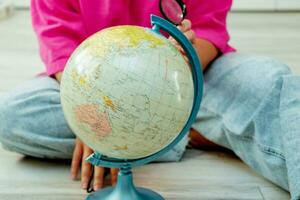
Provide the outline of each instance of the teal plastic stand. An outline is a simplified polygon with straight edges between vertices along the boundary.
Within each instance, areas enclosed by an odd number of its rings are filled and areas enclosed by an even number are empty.
[[[144,188],[137,187],[139,188],[137,188],[134,186],[131,168],[121,168],[119,172],[118,177],[117,185],[114,187],[110,187],[102,189],[99,191],[93,193],[87,197],[87,200],[164,200],[164,198],[157,193],[151,190]]]
[[[189,60],[192,72],[194,87],[194,98],[192,111],[187,122],[178,136],[165,148],[154,154],[144,158],[133,160],[126,160],[110,158],[96,152],[86,159],[87,161],[96,166],[100,166],[110,168],[120,168],[116,187],[110,187],[99,190],[89,195],[86,200],[164,200],[164,198],[154,191],[144,188],[136,188],[134,184],[131,169],[134,167],[141,166],[158,158],[170,150],[185,136],[192,125],[198,113],[202,97],[203,85],[203,80],[200,61],[196,52],[192,45],[182,32],[169,22],[155,15],[151,15],[152,30],[158,34],[160,34],[160,29],[162,29],[170,34],[183,48]]]

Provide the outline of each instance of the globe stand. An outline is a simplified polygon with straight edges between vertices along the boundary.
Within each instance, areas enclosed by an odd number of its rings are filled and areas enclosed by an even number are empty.
[[[120,170],[118,174],[118,179],[117,183],[115,187],[110,187],[102,189],[89,195],[86,199],[87,200],[121,200],[119,199],[126,200],[164,200],[164,198],[157,193],[151,190],[145,188],[141,188],[141,187],[136,188],[133,182],[133,178],[130,166],[125,168],[120,168]]]

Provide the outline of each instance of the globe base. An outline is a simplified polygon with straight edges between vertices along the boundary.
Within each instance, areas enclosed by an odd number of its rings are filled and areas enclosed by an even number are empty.
[[[131,168],[121,168],[118,174],[118,178],[117,185],[114,187],[110,187],[102,189],[91,194],[85,199],[87,200],[165,200],[162,196],[155,192],[151,190],[144,188],[136,188],[133,183]]]
[[[116,192],[114,187],[109,187],[93,193],[86,198],[86,200],[164,200],[164,198],[160,195],[157,193],[151,190],[144,188],[135,188],[136,191],[134,193],[130,192],[124,193],[120,193],[120,191]]]

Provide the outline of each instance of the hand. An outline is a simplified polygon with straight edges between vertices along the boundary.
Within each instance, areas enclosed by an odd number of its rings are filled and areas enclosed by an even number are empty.
[[[195,32],[191,29],[192,25],[190,20],[185,19],[182,22],[177,28],[183,32],[183,33],[192,44],[196,51],[200,59],[201,64],[202,66],[202,70],[205,70],[209,65],[219,54],[219,49],[211,42],[205,39],[201,38],[197,38]],[[189,63],[184,51],[182,48],[174,38],[170,37],[169,39],[182,54],[186,62]]]
[[[93,153],[93,150],[86,145],[79,139],[77,137],[75,144],[75,148],[73,154],[72,162],[71,167],[71,175],[72,179],[76,179],[79,171],[80,166],[81,164],[81,186],[83,189],[87,189],[89,180],[91,176],[92,172],[92,168],[91,164],[85,161],[85,160],[89,155]],[[93,188],[95,191],[103,187],[104,183],[104,173],[105,169],[103,167],[95,166],[94,171],[94,179]],[[115,169],[111,168],[110,171],[111,180],[111,184],[114,185],[116,184],[117,180],[118,169]]]
[[[54,75],[56,79],[59,83],[61,82],[62,74],[62,72],[59,72]]]
[[[187,38],[194,46],[196,42],[196,36],[194,32],[191,28],[192,25],[190,20],[186,19],[184,19],[180,25],[176,27],[187,37]],[[169,39],[182,54],[185,55],[185,53],[181,46],[181,45],[177,44],[179,43],[174,39],[175,38],[169,37]]]
[[[189,144],[192,148],[197,149],[216,149],[221,146],[219,146],[216,144],[210,141],[204,137],[203,138],[202,134],[193,129],[191,129],[189,135]]]

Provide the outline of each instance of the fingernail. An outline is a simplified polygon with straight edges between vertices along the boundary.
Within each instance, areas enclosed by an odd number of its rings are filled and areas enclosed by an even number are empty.
[[[89,185],[85,182],[83,183],[82,184],[82,189],[87,189],[87,185]]]
[[[101,184],[97,184],[95,185],[94,186],[94,190],[96,191],[102,188],[102,185]]]

